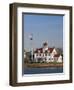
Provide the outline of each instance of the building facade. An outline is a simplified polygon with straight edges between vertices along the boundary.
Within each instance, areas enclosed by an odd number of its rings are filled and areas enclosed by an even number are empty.
[[[62,62],[63,60],[62,61],[62,56],[58,53],[57,52],[55,48],[49,48],[47,43],[46,42],[44,43],[42,48],[37,48],[34,52],[34,62],[48,62],[46,63],[53,62]]]

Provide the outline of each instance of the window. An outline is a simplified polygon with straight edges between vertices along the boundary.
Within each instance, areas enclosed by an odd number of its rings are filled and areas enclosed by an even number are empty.
[[[51,60],[50,57],[49,60]]]

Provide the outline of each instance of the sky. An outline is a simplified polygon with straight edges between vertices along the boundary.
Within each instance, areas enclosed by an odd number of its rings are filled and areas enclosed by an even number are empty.
[[[63,16],[59,15],[43,15],[29,14],[24,14],[23,18],[24,20],[24,25],[23,23],[24,27],[24,49],[28,49],[28,51],[31,47],[36,48],[41,48],[43,43],[46,42],[48,42],[48,46],[50,47],[63,48]],[[34,40],[30,40],[30,38],[29,38],[32,33],[33,39]]]

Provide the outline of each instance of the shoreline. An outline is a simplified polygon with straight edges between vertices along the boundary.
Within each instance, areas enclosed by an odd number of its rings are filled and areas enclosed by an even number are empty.
[[[63,63],[25,63],[26,66],[32,68],[37,68],[50,67],[63,67]]]

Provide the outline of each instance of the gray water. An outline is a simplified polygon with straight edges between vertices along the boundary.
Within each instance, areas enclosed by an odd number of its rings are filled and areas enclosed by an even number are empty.
[[[40,74],[43,73],[41,74],[45,73],[43,74],[48,73],[62,73],[63,72],[63,68],[61,67],[48,67],[46,68],[24,68],[24,74]]]

